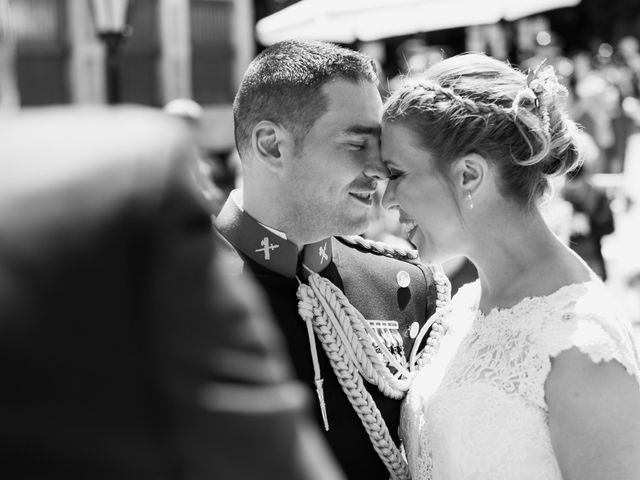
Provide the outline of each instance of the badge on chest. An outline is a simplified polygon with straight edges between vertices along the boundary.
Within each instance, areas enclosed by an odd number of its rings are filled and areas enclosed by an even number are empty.
[[[380,359],[390,370],[394,371],[395,369],[390,361],[385,357],[382,346],[389,352],[399,364],[405,367],[407,363],[404,349],[403,340],[399,330],[399,325],[397,321],[389,320],[366,320],[370,328],[369,332],[374,332],[369,334],[371,338],[372,344],[376,351]]]

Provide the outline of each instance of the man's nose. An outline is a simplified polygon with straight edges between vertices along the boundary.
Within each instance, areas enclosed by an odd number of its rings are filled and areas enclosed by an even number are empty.
[[[366,165],[365,164],[364,174],[370,178],[374,178],[378,180],[382,180],[388,178],[389,174],[388,170],[382,161],[379,149],[375,149],[371,154]]]

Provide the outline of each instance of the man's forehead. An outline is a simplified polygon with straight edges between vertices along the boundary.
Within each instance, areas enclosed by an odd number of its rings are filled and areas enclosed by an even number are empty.
[[[323,93],[327,100],[327,110],[323,116],[325,121],[330,123],[337,132],[346,135],[369,135],[380,136],[380,125],[382,109],[382,102],[377,88],[371,82],[352,82],[344,80],[339,80],[328,83],[323,86]]]
[[[368,107],[377,110],[382,108],[382,101],[378,89],[373,83],[365,81],[356,82],[345,80],[334,80],[324,84],[321,88],[322,93],[325,97],[330,107],[344,107],[358,104],[363,107]]]

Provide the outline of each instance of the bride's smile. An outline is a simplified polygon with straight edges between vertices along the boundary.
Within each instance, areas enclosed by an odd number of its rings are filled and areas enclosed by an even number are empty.
[[[420,147],[419,138],[412,129],[404,125],[384,122],[383,126],[381,147],[382,159],[389,172],[389,180],[382,202],[383,206],[388,209],[397,209],[400,215],[399,219],[409,239],[415,238],[418,228],[424,239],[425,245],[421,247],[421,253],[428,262],[442,262],[455,254],[463,237],[463,224],[458,221],[460,214],[455,195],[455,189],[449,184],[432,154]]]

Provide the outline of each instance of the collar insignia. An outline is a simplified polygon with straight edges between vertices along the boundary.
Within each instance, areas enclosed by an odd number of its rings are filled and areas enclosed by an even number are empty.
[[[305,246],[302,252],[298,252],[297,246],[291,242],[277,235],[241,209],[231,194],[215,220],[215,226],[226,239],[241,253],[255,262],[281,275],[294,279],[302,262],[311,270],[318,273],[325,269],[333,261],[332,239],[328,238]]]
[[[270,237],[266,236],[261,240],[260,245],[264,248],[258,249],[256,249],[255,252],[264,252],[264,259],[265,261],[269,261],[271,257],[270,254],[271,250],[274,250],[280,246],[277,244],[270,244],[269,242],[269,238]]]
[[[320,259],[320,264],[322,265],[324,261],[325,261],[329,262],[329,258],[326,252],[327,248],[327,241],[325,241],[323,245],[318,248],[318,252]]]

